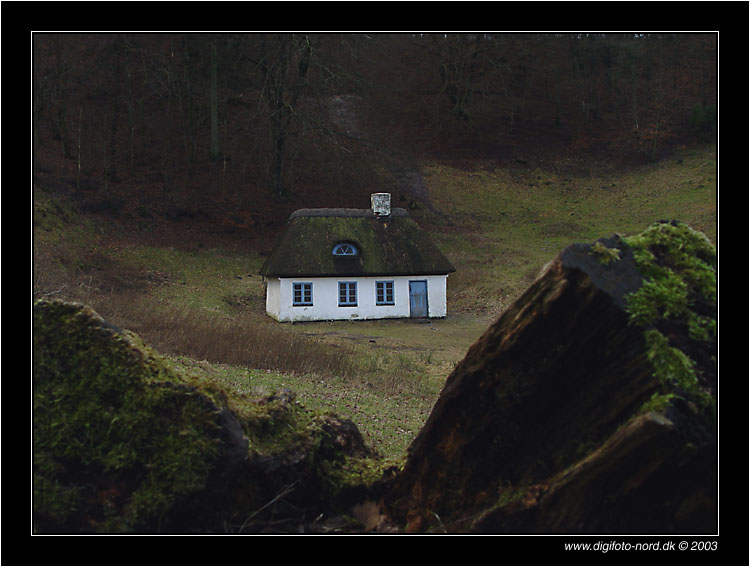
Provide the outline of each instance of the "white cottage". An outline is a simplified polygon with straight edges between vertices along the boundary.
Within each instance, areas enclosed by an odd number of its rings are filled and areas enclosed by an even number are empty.
[[[448,274],[456,270],[423,230],[411,219],[405,209],[390,207],[390,193],[376,193],[371,196],[371,209],[301,209],[291,214],[287,227],[259,272],[266,280],[266,308],[268,315],[279,321],[357,320],[418,317],[445,317],[447,313],[446,287]]]

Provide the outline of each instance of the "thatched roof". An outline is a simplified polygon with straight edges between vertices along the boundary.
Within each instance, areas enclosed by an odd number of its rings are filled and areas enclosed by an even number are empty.
[[[275,277],[296,277],[380,275],[429,275],[446,274],[456,270],[432,241],[428,234],[411,219],[405,209],[395,207],[388,218],[377,218],[370,209],[303,209],[296,211],[290,216],[288,224],[260,271],[260,275]],[[358,251],[357,256],[335,257],[332,252],[334,246],[340,243],[350,243],[355,245]]]

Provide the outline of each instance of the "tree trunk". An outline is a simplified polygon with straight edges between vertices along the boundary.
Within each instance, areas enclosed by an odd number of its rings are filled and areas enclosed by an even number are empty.
[[[278,38],[271,50],[264,53],[261,69],[264,82],[264,97],[268,102],[271,155],[269,166],[272,194],[276,200],[285,200],[291,195],[294,177],[293,170],[295,157],[293,145],[295,133],[294,129],[298,122],[297,106],[300,98],[307,88],[307,78],[312,56],[312,47],[307,37],[292,34]]]
[[[213,160],[218,159],[220,155],[220,151],[218,129],[218,92],[217,49],[216,40],[211,41],[210,78],[210,158]]]

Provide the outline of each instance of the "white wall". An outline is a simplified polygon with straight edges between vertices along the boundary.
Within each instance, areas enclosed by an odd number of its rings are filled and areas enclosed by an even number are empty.
[[[445,317],[447,314],[447,281],[448,275],[439,275],[435,276],[430,276],[426,278],[428,282],[428,299],[429,317],[433,318],[438,317]],[[418,278],[408,278],[411,279],[420,279]]]
[[[409,281],[416,280],[427,281],[429,317],[445,317],[447,313],[446,275],[434,275],[432,276],[409,276],[310,278],[270,278],[267,283],[267,294],[266,307],[268,315],[279,321],[346,320],[358,320],[409,317]],[[357,307],[338,307],[338,281],[357,281]],[[312,282],[313,290],[313,306],[292,306],[293,283]],[[394,305],[376,305],[376,296],[375,281],[394,281]]]
[[[277,320],[280,320],[280,282],[279,278],[268,278],[266,286],[266,310],[268,315]]]

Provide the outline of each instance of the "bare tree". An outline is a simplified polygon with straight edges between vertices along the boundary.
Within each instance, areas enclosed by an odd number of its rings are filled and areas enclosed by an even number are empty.
[[[258,66],[262,79],[262,100],[267,112],[271,152],[269,168],[273,196],[279,200],[286,199],[292,191],[294,176],[294,162],[297,149],[294,144],[295,129],[299,127],[298,102],[308,86],[308,74],[313,56],[313,49],[308,35],[290,34],[273,34],[264,37],[260,46],[261,52]]]

